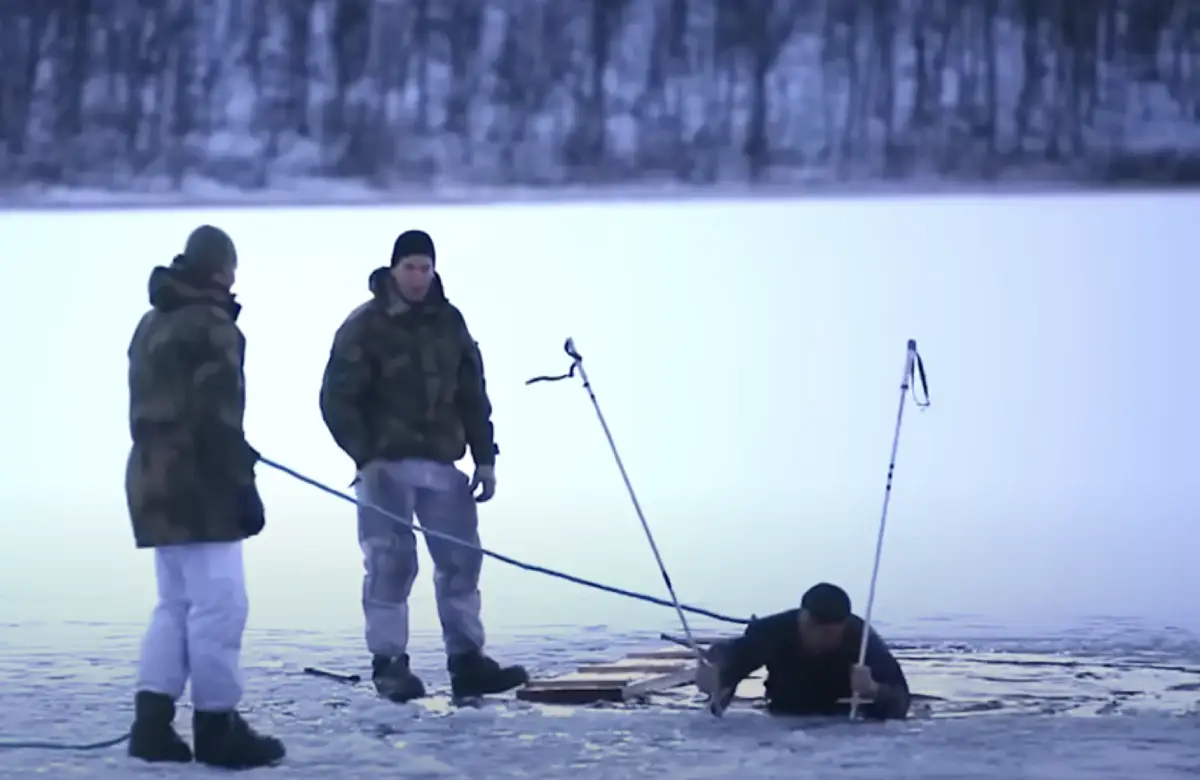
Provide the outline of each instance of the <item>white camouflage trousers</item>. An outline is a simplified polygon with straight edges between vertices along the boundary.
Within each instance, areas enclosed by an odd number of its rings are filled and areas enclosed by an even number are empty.
[[[222,712],[236,709],[242,698],[244,685],[240,661],[243,634],[248,614],[248,601],[245,585],[242,542],[172,546],[154,549],[158,599],[142,642],[137,684],[139,690],[162,694],[178,700],[190,679],[194,709],[204,712]]]

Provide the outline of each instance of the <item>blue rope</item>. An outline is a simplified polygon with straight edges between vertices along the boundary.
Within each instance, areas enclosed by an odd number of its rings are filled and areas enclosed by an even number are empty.
[[[480,547],[435,530],[420,527],[401,517],[376,506],[366,505],[392,519],[428,536],[437,538],[475,551],[523,570],[541,574],[601,591],[660,606],[674,608],[674,603],[668,600],[608,585],[518,560]],[[127,732],[119,737],[93,743],[79,744],[33,741],[0,742],[0,750],[94,751],[109,748],[123,743],[130,738]],[[261,458],[260,462],[317,489],[330,495],[359,506],[360,502],[355,498],[272,460]],[[747,625],[749,621],[693,606],[679,605],[684,611],[730,624]]]
[[[99,742],[82,744],[60,743],[36,741],[24,741],[0,742],[0,750],[19,750],[23,749],[38,750],[81,751],[89,751],[105,749],[121,744],[128,740],[130,736],[127,732],[121,736]]]
[[[365,505],[418,532],[481,553],[486,556],[526,571],[542,574],[597,590],[664,607],[676,608],[673,601],[604,584],[559,571],[521,561],[486,549],[438,531],[421,527],[395,514],[373,505]],[[260,457],[260,462],[321,491],[357,506],[362,505],[355,497],[331,487],[270,459]],[[679,605],[683,611],[702,616],[721,622],[739,625],[748,625],[750,621],[701,608],[687,605]]]

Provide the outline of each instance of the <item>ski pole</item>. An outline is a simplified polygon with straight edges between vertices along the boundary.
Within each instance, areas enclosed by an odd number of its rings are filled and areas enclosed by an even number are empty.
[[[910,339],[907,343],[899,403],[886,478],[882,510],[877,533],[872,572],[870,580],[867,603],[863,618],[863,628],[857,663],[861,666],[865,663],[884,541],[903,417],[909,390],[913,390],[914,403],[920,408],[926,408],[930,404],[926,374],[915,340]],[[856,694],[851,697],[850,719],[856,719],[861,701]],[[914,379],[919,379],[925,401],[916,400]]]
[[[526,381],[526,385],[564,380],[578,375],[594,409],[630,499],[648,542],[686,638],[688,644],[701,663],[706,663],[706,657],[694,637],[650,527],[635,491],[583,364],[583,359],[576,347],[572,338],[568,338],[564,344],[564,350],[571,359],[571,366],[567,373],[556,376],[539,376]]]

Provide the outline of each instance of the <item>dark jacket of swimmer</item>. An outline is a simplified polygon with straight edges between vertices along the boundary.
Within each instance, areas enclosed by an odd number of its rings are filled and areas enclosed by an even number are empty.
[[[858,707],[865,718],[880,720],[906,718],[910,704],[910,695],[905,675],[884,640],[872,630],[869,637],[864,668],[856,671],[864,621],[851,613],[850,599],[843,589],[823,582],[808,590],[800,607],[753,621],[740,638],[718,647],[712,661],[718,681],[708,681],[715,699],[723,696],[722,710],[739,683],[761,667],[767,667],[766,694],[768,711],[775,715],[816,716],[848,716],[850,707],[846,700],[854,693],[872,702]]]

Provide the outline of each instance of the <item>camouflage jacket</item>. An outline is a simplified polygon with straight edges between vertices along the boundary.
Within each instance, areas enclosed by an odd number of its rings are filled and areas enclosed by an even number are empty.
[[[130,431],[133,442],[126,469],[126,496],[136,544],[139,548],[243,540],[237,508],[239,488],[254,481],[254,456],[243,434],[245,339],[235,323],[240,307],[229,293],[196,285],[174,267],[157,267],[148,280],[151,309],[140,320],[129,346]]]
[[[337,331],[321,386],[320,405],[325,424],[338,445],[360,468],[377,459],[394,460],[417,457],[449,464],[461,459],[469,448],[476,465],[494,465],[496,448],[481,354],[459,310],[446,299],[438,276],[423,303],[411,306],[397,294],[387,268],[380,268],[371,275],[369,285],[373,298],[353,311]]]

